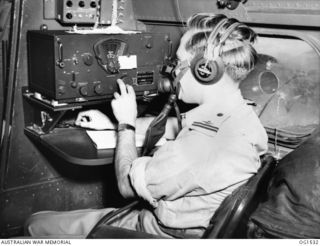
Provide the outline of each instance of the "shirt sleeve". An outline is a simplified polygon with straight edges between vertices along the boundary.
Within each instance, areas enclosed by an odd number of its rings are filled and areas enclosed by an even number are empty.
[[[196,188],[195,178],[191,167],[196,158],[191,158],[199,155],[191,153],[186,154],[185,149],[181,149],[179,141],[169,141],[159,149],[153,157],[142,157],[135,160],[132,165],[129,175],[131,183],[137,194],[141,197],[149,202],[152,206],[156,207],[157,203],[156,201],[160,199],[167,200],[173,200],[186,194]]]
[[[157,200],[153,198],[150,192],[147,188],[146,182],[145,179],[145,171],[147,163],[153,158],[150,157],[142,157],[133,161],[132,167],[129,173],[129,175],[131,183],[135,190],[138,195],[150,203],[153,207],[158,207]]]
[[[133,162],[129,176],[133,187],[139,196],[148,201],[152,206],[157,207],[157,200],[171,201],[186,196],[202,195],[216,192],[238,183],[244,181],[254,174],[258,169],[260,165],[259,155],[253,143],[246,135],[239,132],[233,133],[226,131],[214,137],[205,135],[201,132],[195,131],[191,131],[183,136],[183,138],[178,138],[174,141],[170,141],[163,145],[155,153],[153,157],[143,157],[139,158]]]

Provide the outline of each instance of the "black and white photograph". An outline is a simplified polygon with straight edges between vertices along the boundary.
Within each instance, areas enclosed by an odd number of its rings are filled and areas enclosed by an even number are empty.
[[[100,245],[124,243],[144,244],[163,243],[198,243],[248,245],[266,244],[320,245],[320,0],[0,0],[0,245]]]

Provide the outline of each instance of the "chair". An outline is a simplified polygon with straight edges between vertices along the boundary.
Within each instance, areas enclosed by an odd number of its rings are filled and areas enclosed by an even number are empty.
[[[227,197],[224,200],[213,216],[208,227],[205,232],[202,238],[241,238],[246,236],[248,218],[263,198],[266,193],[267,184],[270,179],[272,172],[276,164],[275,158],[270,155],[266,155],[261,158],[261,167],[256,174],[249,179],[246,183],[235,190]],[[87,238],[121,238],[123,239],[128,238],[132,239],[137,238],[162,238],[156,235],[119,228],[108,225],[101,220],[89,234]],[[136,205],[136,202],[131,205],[124,209],[130,208]],[[114,216],[108,216],[107,220]]]
[[[261,158],[261,167],[256,174],[249,179],[246,183],[235,190],[227,197],[224,200],[214,214],[210,222],[209,226],[204,234],[203,238],[243,238],[246,236],[247,224],[249,216],[257,207],[266,193],[268,183],[271,177],[272,172],[277,164],[275,158],[270,155],[266,155]]]

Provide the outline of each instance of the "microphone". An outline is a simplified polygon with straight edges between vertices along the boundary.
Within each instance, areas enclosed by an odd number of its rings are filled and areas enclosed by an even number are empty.
[[[173,90],[173,86],[171,81],[168,77],[165,77],[161,78],[158,82],[158,92],[161,93],[171,93],[175,90]]]

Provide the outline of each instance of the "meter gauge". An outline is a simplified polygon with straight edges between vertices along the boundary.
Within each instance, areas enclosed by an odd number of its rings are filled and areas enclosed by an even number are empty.
[[[119,56],[123,56],[126,55],[126,54],[128,47],[127,43],[119,39],[103,39],[105,40],[101,40],[94,45],[94,51],[97,58],[99,64],[107,73],[111,74],[115,74],[119,73],[120,65],[119,60]]]

